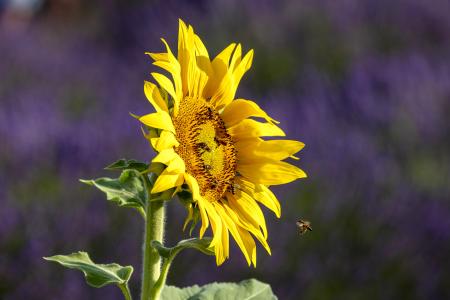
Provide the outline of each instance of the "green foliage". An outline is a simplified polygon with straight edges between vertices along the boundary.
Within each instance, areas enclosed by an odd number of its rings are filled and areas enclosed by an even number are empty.
[[[239,282],[241,283],[214,283],[205,285],[200,287],[196,285],[184,288],[181,289],[173,286],[165,286],[161,295],[161,300],[221,300],[236,299],[267,300],[278,299],[273,293],[270,285],[261,282],[255,279],[249,279]]]
[[[44,257],[45,260],[56,262],[68,268],[75,269],[83,272],[88,284],[93,287],[99,288],[109,284],[115,284],[122,287],[127,285],[133,271],[133,267],[129,266],[121,266],[115,263],[109,264],[97,264],[92,261],[86,252],[78,252],[67,255],[57,255],[49,257]]]
[[[151,285],[149,292],[141,294],[143,298],[175,300],[190,299],[277,299],[273,293],[270,286],[253,279],[243,281],[239,283],[213,283],[200,287],[196,285],[188,288],[179,288],[171,286],[165,286],[166,279],[171,265],[178,253],[185,249],[195,249],[207,255],[216,255],[209,247],[213,238],[207,237],[202,239],[192,238],[180,241],[173,247],[165,247],[160,241],[149,239],[150,245],[146,244],[146,249],[156,248],[158,259],[163,263],[154,265],[161,270],[158,279]],[[91,180],[79,180],[82,182],[97,188],[106,194],[107,200],[115,202],[120,206],[136,208],[146,219],[146,207],[154,204],[154,201],[160,201],[161,207],[165,206],[162,201],[172,199],[175,190],[173,189],[150,196],[149,192],[159,173],[149,168],[148,164],[132,160],[121,159],[106,167],[107,170],[119,170],[122,174],[117,178],[109,178],[105,177]],[[124,294],[126,300],[131,300],[131,295],[127,284],[133,271],[131,266],[123,267],[117,264],[95,264],[86,252],[78,252],[68,255],[58,255],[43,258],[49,261],[54,261],[66,267],[82,271],[88,284],[98,288],[110,284],[116,284]],[[191,205],[192,197],[187,190],[182,190],[181,202],[185,205]],[[199,215],[195,214],[190,217],[194,227]],[[151,212],[148,217],[153,220]]]
[[[165,247],[158,241],[152,241],[151,245],[156,249],[162,257],[167,258],[172,258],[182,250],[188,248],[192,248],[200,251],[205,254],[210,255],[214,255],[214,251],[208,248],[210,244],[212,239],[208,237],[200,239],[198,238],[185,239],[177,243],[177,245],[171,248]]]
[[[146,190],[144,180],[140,173],[133,169],[125,169],[121,174],[119,178],[114,179],[105,177],[92,180],[79,180],[82,182],[96,187],[106,194],[107,200],[115,202],[120,206],[127,207],[131,207],[136,209],[145,217]]]
[[[133,169],[138,171],[141,172],[148,170],[149,166],[147,163],[142,162],[132,159],[129,160],[125,159],[120,159],[104,168],[107,170],[122,170]]]
[[[161,242],[153,240],[151,243],[151,246],[156,249],[161,257],[165,259],[161,270],[161,274],[154,286],[152,295],[154,299],[159,299],[160,294],[164,287],[171,264],[178,253],[184,249],[190,248],[198,250],[208,255],[214,255],[214,251],[208,248],[210,244],[212,239],[208,237],[209,238],[198,239],[200,238],[193,238],[180,241],[177,245],[171,248],[164,247]]]

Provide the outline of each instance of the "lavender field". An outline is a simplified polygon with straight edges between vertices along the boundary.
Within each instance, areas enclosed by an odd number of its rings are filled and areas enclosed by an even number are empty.
[[[136,266],[131,289],[138,293],[143,225],[138,213],[107,202],[102,194],[80,183],[78,179],[113,175],[102,168],[121,157],[149,161],[154,155],[141,133],[140,125],[128,112],[143,115],[151,111],[143,92],[143,83],[155,69],[144,52],[164,49],[159,37],[165,36],[174,48],[176,44],[179,17],[191,23],[214,55],[231,42],[241,42],[244,50],[255,49],[254,65],[243,79],[237,96],[255,100],[284,127],[287,137],[306,143],[298,164],[308,173],[308,178],[274,189],[283,207],[280,220],[266,210],[272,256],[259,249],[257,269],[249,267],[234,243],[229,260],[217,268],[214,258],[187,250],[179,256],[168,279],[169,284],[184,286],[220,281],[237,281],[253,277],[270,284],[279,299],[450,299],[450,2],[446,0],[319,0],[245,1],[231,0],[101,1],[9,0],[0,2],[0,299],[123,299],[115,287],[96,289],[86,286],[81,274],[48,264],[42,256],[85,250],[98,262],[115,262]],[[168,206],[167,240],[170,245],[189,234],[181,229],[187,212],[175,199]],[[312,221],[313,232],[300,236],[295,224],[299,217]]]

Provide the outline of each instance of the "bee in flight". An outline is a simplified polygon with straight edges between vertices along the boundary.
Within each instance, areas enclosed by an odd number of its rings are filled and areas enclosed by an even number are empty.
[[[309,221],[303,220],[302,221],[301,219],[297,221],[296,224],[300,231],[300,235],[301,233],[302,235],[306,233],[306,231],[312,231],[311,224]]]

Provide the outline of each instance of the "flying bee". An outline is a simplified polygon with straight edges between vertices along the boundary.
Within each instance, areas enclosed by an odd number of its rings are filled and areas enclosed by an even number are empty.
[[[296,224],[300,231],[300,235],[301,233],[302,235],[306,233],[306,231],[312,231],[311,224],[310,222],[306,220],[301,220],[301,219],[297,221]]]

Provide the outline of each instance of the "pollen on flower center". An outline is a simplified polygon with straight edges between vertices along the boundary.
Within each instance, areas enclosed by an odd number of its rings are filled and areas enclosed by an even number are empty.
[[[186,97],[181,101],[178,114],[174,119],[174,124],[176,131],[176,137],[179,142],[179,146],[174,150],[181,156],[185,163],[188,173],[195,177],[199,185],[201,195],[209,201],[216,201],[221,199],[227,190],[233,191],[233,182],[236,170],[236,150],[231,137],[227,132],[223,121],[218,114],[208,102],[201,98],[196,98]]]

